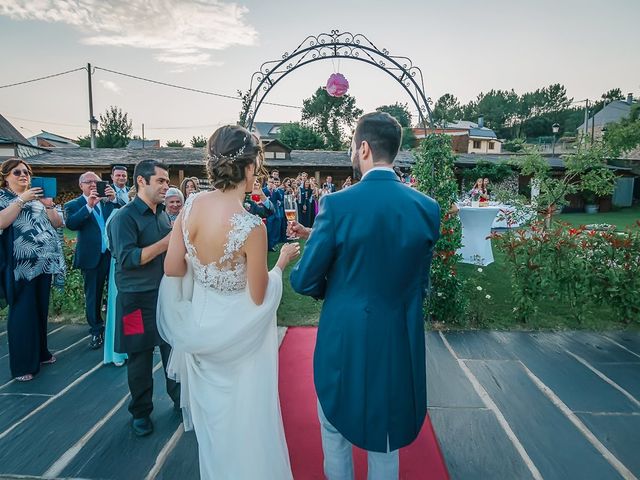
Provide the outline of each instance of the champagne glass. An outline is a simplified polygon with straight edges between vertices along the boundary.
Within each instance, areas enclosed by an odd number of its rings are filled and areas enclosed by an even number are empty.
[[[297,203],[293,194],[286,194],[284,197],[284,205],[285,215],[290,226],[291,226],[294,221],[298,222],[298,214]],[[299,237],[293,236],[286,238],[289,240],[295,240]]]

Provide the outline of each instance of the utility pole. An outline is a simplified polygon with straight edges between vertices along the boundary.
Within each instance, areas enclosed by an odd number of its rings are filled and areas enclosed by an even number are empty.
[[[145,138],[144,123],[142,123],[142,149],[145,149]]]
[[[89,120],[90,126],[90,133],[91,149],[96,149],[96,140],[95,135],[97,127],[97,122],[94,116],[93,109],[92,86],[92,81],[91,64],[89,63],[87,64],[88,80],[89,106],[89,110],[90,116]]]
[[[584,123],[585,127],[585,136],[588,136],[589,112],[589,101],[587,98],[585,101],[585,119]]]

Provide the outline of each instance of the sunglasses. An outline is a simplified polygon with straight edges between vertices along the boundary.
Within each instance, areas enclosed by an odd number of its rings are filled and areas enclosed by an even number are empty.
[[[23,175],[28,176],[30,176],[30,172],[26,169],[17,169],[12,171],[12,175],[16,176],[14,177],[19,177]]]

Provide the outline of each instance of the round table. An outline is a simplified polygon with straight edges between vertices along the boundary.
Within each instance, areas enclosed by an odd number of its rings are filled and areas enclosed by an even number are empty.
[[[485,266],[491,264],[494,260],[491,242],[487,237],[491,234],[492,225],[500,209],[498,206],[474,207],[463,206],[459,208],[459,215],[462,225],[462,247],[456,252],[463,257],[462,262]]]

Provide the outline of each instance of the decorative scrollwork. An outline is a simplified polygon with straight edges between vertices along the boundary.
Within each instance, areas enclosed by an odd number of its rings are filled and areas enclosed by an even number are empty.
[[[431,108],[424,91],[424,84],[422,72],[407,56],[392,56],[386,48],[380,49],[364,35],[340,31],[336,29],[329,32],[307,37],[292,52],[285,52],[279,60],[265,61],[251,77],[249,109],[245,118],[245,126],[250,128],[259,109],[269,91],[283,78],[298,68],[313,62],[330,58],[347,58],[367,63],[384,71],[395,79],[406,91],[416,105],[422,126],[426,128],[431,122]]]

